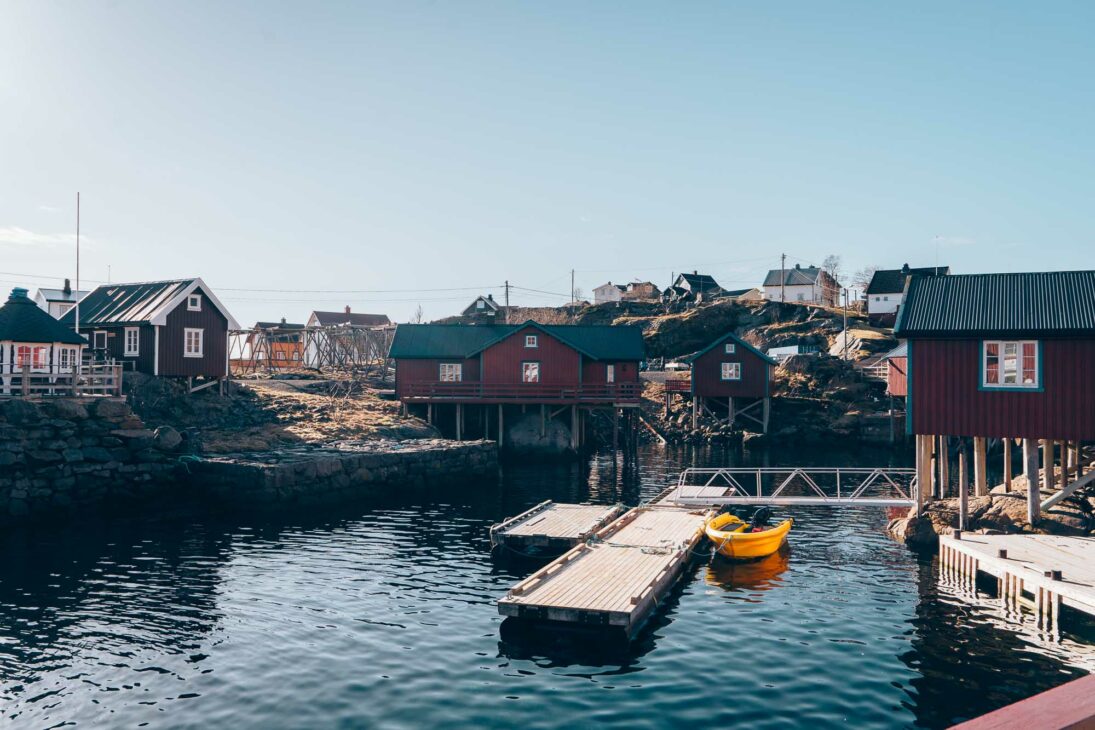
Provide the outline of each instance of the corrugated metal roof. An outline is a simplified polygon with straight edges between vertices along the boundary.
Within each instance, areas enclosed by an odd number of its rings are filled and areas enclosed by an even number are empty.
[[[898,357],[907,357],[907,351],[908,347],[907,342],[901,342],[898,346],[885,354],[882,359],[887,359]]]
[[[869,284],[864,293],[868,295],[875,294],[900,293],[904,291],[906,279],[910,276],[943,276],[949,274],[949,267],[929,267],[887,270],[876,270]]]
[[[910,279],[906,297],[899,312],[895,333],[899,338],[916,337],[978,335],[1095,336],[1095,270],[1054,272],[959,275]]]
[[[591,357],[600,360],[642,360],[646,356],[640,328],[633,326],[581,325],[540,325],[531,322],[519,325],[480,326],[457,324],[442,325],[422,324],[402,324],[397,327],[389,353],[391,358],[416,359],[460,359],[472,356],[494,343],[527,326],[534,326]]]
[[[313,311],[312,315],[320,326],[337,326],[341,325],[362,326],[385,326],[391,324],[389,317],[383,314],[377,314],[346,312]]]
[[[80,301],[80,326],[133,324],[147,322],[164,305],[180,294],[196,280],[193,279],[125,284],[103,285],[98,287]],[[73,326],[76,312],[71,310],[60,319],[65,325]]]
[[[0,341],[8,341],[32,343],[45,343],[86,344],[86,340],[41,309],[27,297],[27,290],[20,288],[16,288],[3,306],[0,306]]]
[[[71,289],[66,292],[65,290],[52,288],[39,288],[39,292],[44,300],[51,302],[74,302],[79,298],[87,294],[86,290],[77,291]]]
[[[822,269],[815,267],[802,268],[800,265],[792,268],[769,270],[762,286],[781,286],[781,272],[784,276],[784,285],[788,286],[799,285],[812,285],[817,283]]]

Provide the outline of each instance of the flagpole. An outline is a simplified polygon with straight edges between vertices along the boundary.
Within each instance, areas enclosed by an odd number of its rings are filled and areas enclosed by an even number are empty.
[[[80,313],[79,309],[80,305],[79,299],[80,285],[80,193],[77,191],[76,202],[76,287],[75,294],[76,298],[75,309],[75,332],[79,334],[80,319],[79,318]]]

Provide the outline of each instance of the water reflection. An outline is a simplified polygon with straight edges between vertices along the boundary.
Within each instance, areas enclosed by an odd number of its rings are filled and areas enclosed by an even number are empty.
[[[712,558],[706,570],[705,580],[708,584],[728,590],[754,590],[765,591],[776,587],[782,582],[779,576],[789,568],[791,549],[785,542],[776,553],[755,561],[735,561],[724,558],[716,554]]]

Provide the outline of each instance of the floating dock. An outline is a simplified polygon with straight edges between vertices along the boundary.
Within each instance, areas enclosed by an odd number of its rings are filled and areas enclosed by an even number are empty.
[[[957,533],[940,538],[940,569],[942,577],[974,583],[979,571],[998,578],[999,596],[1008,603],[1017,604],[1030,594],[1038,626],[1056,630],[1060,606],[1064,605],[1095,616],[1095,542],[1089,538],[1046,535],[988,535]]]
[[[514,586],[498,603],[499,611],[504,616],[578,624],[620,627],[630,638],[654,609],[658,601],[673,585],[685,566],[692,551],[704,536],[703,526],[711,511],[686,507],[648,506],[633,509],[600,530],[587,542],[579,544],[559,558]]]
[[[547,500],[526,511],[491,527],[490,534],[492,547],[501,545],[514,549],[538,548],[562,552],[585,540],[623,513],[626,508],[620,505],[564,504]]]

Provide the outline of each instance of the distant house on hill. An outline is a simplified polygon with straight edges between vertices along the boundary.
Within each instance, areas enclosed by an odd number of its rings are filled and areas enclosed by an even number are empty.
[[[40,288],[35,295],[35,303],[57,320],[75,306],[76,302],[85,296],[89,292],[73,290],[69,279],[65,279],[63,288],[59,289],[49,288]]]
[[[225,378],[228,373],[228,331],[239,329],[239,325],[209,287],[199,278],[99,286],[80,301],[79,333],[89,338],[91,349],[99,359],[110,359],[147,374],[170,377]],[[74,310],[70,310],[59,320],[70,328],[76,327]]]
[[[636,281],[628,283],[622,297],[623,300],[631,301],[654,300],[660,299],[662,292],[656,285],[649,281],[641,282]]]
[[[762,301],[764,297],[760,289],[753,287],[751,288],[725,291],[722,298],[738,301]]]
[[[806,267],[797,264],[792,268],[769,270],[763,285],[764,298],[771,301],[783,301],[791,303],[825,306],[836,306],[839,296],[840,285],[829,273],[820,268],[812,266]]]
[[[674,282],[663,294],[663,299],[667,302],[705,302],[723,295],[725,290],[711,276],[694,271],[690,274],[684,273],[678,275]]]
[[[351,326],[360,327],[379,327],[391,325],[391,321],[387,315],[381,314],[353,313],[348,304],[343,311],[313,311],[309,317],[307,327]]]
[[[461,317],[474,323],[482,323],[487,324],[505,322],[505,309],[495,301],[492,294],[480,295],[461,312]]]
[[[609,282],[594,288],[594,304],[617,302],[622,300],[627,289],[626,285],[615,284]]]
[[[296,368],[302,366],[305,352],[304,324],[289,323],[283,318],[278,322],[256,322],[252,331],[247,337],[246,344],[252,365],[276,368]]]
[[[894,324],[900,306],[902,302],[907,281],[912,276],[945,276],[949,274],[949,267],[935,267],[911,268],[905,263],[901,269],[876,270],[865,292],[868,316],[872,324],[890,326]]]

